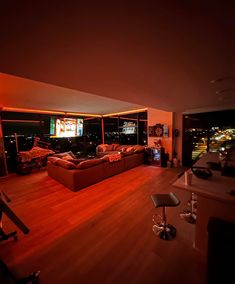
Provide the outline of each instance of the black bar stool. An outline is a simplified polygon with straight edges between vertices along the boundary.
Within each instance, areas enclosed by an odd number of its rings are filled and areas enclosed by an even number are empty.
[[[167,224],[166,211],[166,207],[174,207],[179,205],[180,201],[174,193],[170,192],[169,194],[157,194],[151,195],[151,198],[154,204],[155,208],[162,207],[163,209],[162,216],[160,215],[153,215],[153,221],[154,223],[153,228],[153,232],[162,239],[165,240],[169,240],[173,239],[176,235],[176,229],[173,225]],[[157,218],[161,220],[158,221]]]

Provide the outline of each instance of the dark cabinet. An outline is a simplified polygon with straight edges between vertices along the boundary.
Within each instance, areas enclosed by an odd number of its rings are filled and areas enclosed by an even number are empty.
[[[152,147],[150,148],[146,148],[145,159],[145,163],[151,165],[162,167],[165,166],[165,151],[164,147]]]

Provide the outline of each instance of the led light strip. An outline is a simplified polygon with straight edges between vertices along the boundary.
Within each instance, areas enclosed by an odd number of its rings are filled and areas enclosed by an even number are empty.
[[[143,109],[138,109],[127,111],[112,113],[107,114],[103,115],[103,117],[107,117],[115,115],[129,114],[134,113],[142,112],[147,110],[147,108],[141,108]]]
[[[94,117],[107,117],[116,115],[129,114],[135,113],[142,112],[147,110],[147,108],[138,109],[127,111],[112,113],[102,115],[98,114],[81,113],[60,111],[42,110],[34,109],[20,108],[6,107],[2,107],[1,111],[14,112],[23,112],[30,113],[47,114],[51,114],[66,115],[75,116]]]
[[[53,114],[64,115],[79,116],[96,117],[102,117],[101,115],[95,114],[82,113],[68,112],[57,111],[43,110],[34,109],[18,108],[8,107],[4,107],[3,106],[2,111],[13,112],[23,112],[30,113],[47,114]]]
[[[40,124],[40,123],[44,124],[44,121],[34,120],[21,120],[11,119],[13,120],[7,119],[3,119],[0,121],[4,122],[19,123],[31,123]]]

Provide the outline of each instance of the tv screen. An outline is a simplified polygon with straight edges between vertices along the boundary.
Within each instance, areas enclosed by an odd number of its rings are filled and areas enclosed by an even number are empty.
[[[50,134],[53,136],[60,137],[69,137],[82,136],[83,134],[83,119],[69,118],[51,118],[50,130]]]
[[[124,122],[122,130],[123,135],[124,134],[135,134],[136,132],[136,124],[133,122]]]

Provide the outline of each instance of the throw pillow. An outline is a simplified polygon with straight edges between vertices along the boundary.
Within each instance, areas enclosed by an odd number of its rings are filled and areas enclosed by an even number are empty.
[[[128,146],[124,145],[119,145],[116,149],[116,151],[124,152]]]
[[[108,145],[109,144],[101,144],[97,146],[98,153],[99,152],[105,152]]]
[[[99,159],[102,159],[104,161],[109,161],[109,155],[107,154],[105,155],[104,156]]]
[[[120,145],[121,144],[113,143],[112,146],[112,151],[117,151],[117,149]]]
[[[126,152],[133,152],[134,151],[134,147],[132,146],[128,147],[127,147],[125,151]]]
[[[61,159],[60,158],[52,156],[51,156],[47,158],[47,161],[53,164],[56,164],[57,160]]]
[[[74,163],[61,159],[60,159],[56,161],[56,165],[60,166],[66,169],[76,169],[76,165]]]
[[[145,147],[140,145],[135,145],[134,147],[134,151],[135,153],[139,153],[144,152]]]
[[[67,161],[74,163],[76,165],[77,165],[81,162],[85,160],[83,159],[71,159]]]
[[[62,157],[70,155],[72,159],[73,157],[75,160],[76,156],[71,152],[73,151],[69,151],[67,152],[60,153],[53,155],[56,157],[62,158]]]
[[[68,151],[67,154],[71,156],[72,158],[76,159],[76,157],[73,153],[72,151]]]
[[[86,160],[79,163],[76,167],[76,168],[80,169],[84,169],[95,166],[96,165],[98,165],[104,162],[103,161],[102,159],[92,159],[90,160]]]
[[[62,156],[61,159],[65,160],[70,161],[74,158],[70,157],[72,156],[68,154],[69,155]]]
[[[112,151],[113,150],[113,146],[111,145],[107,145],[106,147],[106,151]]]
[[[121,160],[121,154],[110,154],[112,155],[108,155],[109,161],[111,163],[116,162],[120,160]]]

